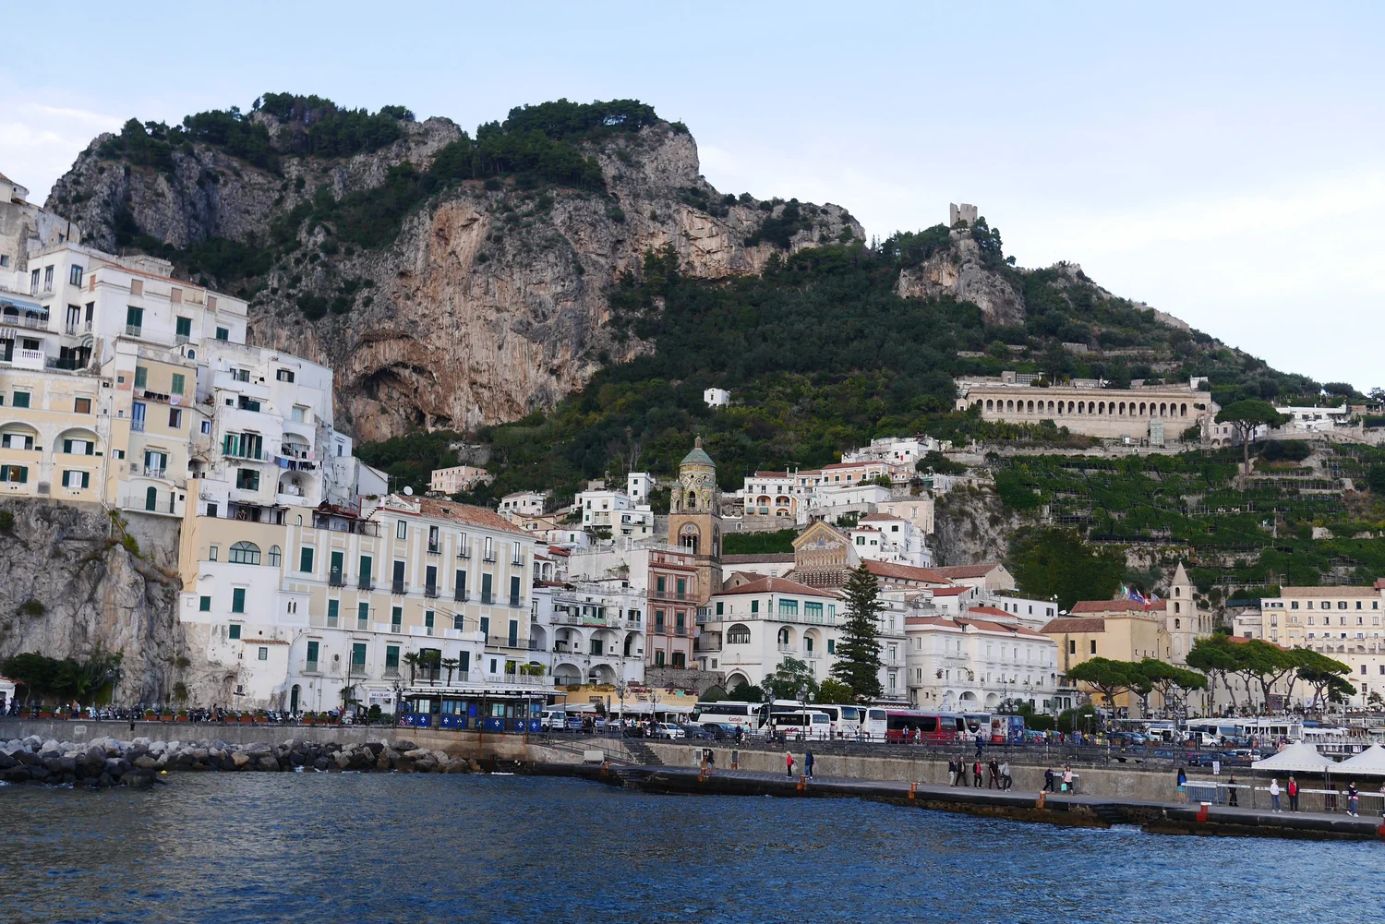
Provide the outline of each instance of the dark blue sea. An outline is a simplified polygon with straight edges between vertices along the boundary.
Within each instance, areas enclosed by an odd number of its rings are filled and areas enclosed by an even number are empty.
[[[654,796],[579,781],[517,776],[180,774],[152,793],[0,787],[0,920],[7,922],[323,922],[426,921],[565,922],[824,922],[828,921],[1023,922],[1165,922],[1169,924],[1385,921],[1385,895],[1379,879],[1385,844],[1148,836],[1137,829],[1077,830],[962,816],[852,800]]]

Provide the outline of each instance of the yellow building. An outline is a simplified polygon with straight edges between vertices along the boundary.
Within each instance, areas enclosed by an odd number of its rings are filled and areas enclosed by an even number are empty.
[[[1171,646],[1163,604],[1142,604],[1128,600],[1078,601],[1069,615],[1052,620],[1041,630],[1058,644],[1058,668],[1061,675],[1095,656],[1118,661],[1137,661],[1147,658],[1166,659]],[[1117,697],[1116,706],[1128,708],[1137,704],[1138,698],[1126,692]],[[1158,695],[1151,695],[1151,706],[1157,708]]]

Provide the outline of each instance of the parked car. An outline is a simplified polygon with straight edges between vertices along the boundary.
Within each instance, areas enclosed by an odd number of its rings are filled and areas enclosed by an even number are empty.
[[[684,737],[691,739],[704,740],[717,740],[717,735],[710,727],[695,723],[686,723],[679,726],[684,731]]]
[[[653,729],[652,737],[656,738],[671,739],[680,739],[685,737],[685,733],[683,729],[677,725],[670,723],[656,723]]]
[[[565,711],[560,709],[547,709],[542,712],[540,721],[542,730],[549,731],[562,730],[565,726],[567,718]]]

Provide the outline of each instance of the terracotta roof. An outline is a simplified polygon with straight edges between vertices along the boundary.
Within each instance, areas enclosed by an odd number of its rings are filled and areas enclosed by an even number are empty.
[[[1013,614],[1008,613],[996,607],[988,606],[978,606],[970,607],[965,611],[968,615],[973,614],[977,614],[989,616],[997,616],[1009,618],[1014,618]]]
[[[1280,596],[1287,598],[1353,597],[1377,597],[1380,589],[1385,586],[1385,582],[1377,581],[1374,587],[1356,586],[1285,587],[1281,589]]]
[[[822,471],[871,466],[873,465],[882,466],[884,463],[878,462],[845,462],[829,464],[823,467]]]
[[[876,512],[863,517],[858,522],[862,523],[876,521],[903,521],[903,518],[890,514],[880,513]]]
[[[869,572],[880,578],[922,582],[943,585],[950,585],[951,581],[946,577],[933,569],[870,560],[864,562]]]
[[[1376,580],[1373,585],[1374,589],[1379,590],[1385,589],[1385,578],[1381,578]]]
[[[752,477],[756,478],[771,479],[787,479],[791,476],[786,472],[780,471],[760,471],[756,470]]]
[[[935,567],[933,570],[950,579],[962,579],[983,577],[1001,566],[999,562],[985,562],[967,565],[945,566]]]
[[[968,619],[964,617],[959,620],[965,623],[970,623],[980,628],[995,632],[1033,637],[1045,637],[1043,633],[1015,624],[1003,624],[985,620]]]
[[[1144,604],[1128,599],[1099,601],[1077,601],[1071,609],[1072,614],[1085,613],[1136,612],[1164,612],[1162,602],[1154,604]]]
[[[432,498],[419,498],[421,515],[451,520],[468,525],[530,538],[525,533],[515,528],[513,524],[494,511],[486,508]]]
[[[971,592],[973,588],[965,586],[942,586],[930,588],[933,597],[938,597],[959,596]]]
[[[931,617],[907,617],[905,626],[934,626],[963,630],[969,625],[980,631],[1010,635],[1020,635],[1036,638],[1046,638],[1045,634],[1021,626],[1002,624],[989,621],[963,618]]]
[[[1060,617],[1052,620],[1043,627],[1042,633],[1048,635],[1066,633],[1081,633],[1104,632],[1106,626],[1104,620],[1099,618],[1084,618]]]
[[[835,597],[839,595],[833,590],[825,588],[816,588],[794,581],[777,577],[761,577],[737,588],[721,591],[719,595],[739,595],[769,593],[786,593],[828,597]]]

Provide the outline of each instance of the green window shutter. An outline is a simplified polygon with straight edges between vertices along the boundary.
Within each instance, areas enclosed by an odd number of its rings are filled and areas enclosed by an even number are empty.
[[[171,392],[174,394],[183,395],[185,388],[185,378],[184,374],[174,373],[171,378]]]
[[[425,617],[424,621],[426,630],[431,633],[434,627],[435,612],[431,610],[427,610],[425,613]]]
[[[827,639],[827,644],[828,654],[835,654],[835,639]]]
[[[215,333],[215,339],[219,341],[229,341],[229,330],[218,326]]]
[[[751,614],[758,613],[759,609],[759,600],[751,600]]]
[[[30,393],[21,391],[14,391],[13,406],[17,408],[30,408]]]
[[[241,638],[241,625],[233,623],[228,626],[228,637],[233,640]]]
[[[62,452],[65,454],[71,454],[73,441],[70,439],[64,439],[62,445]]]
[[[234,588],[232,600],[232,612],[237,613],[245,613],[245,594],[246,592],[244,588]]]
[[[385,666],[387,670],[398,670],[400,659],[400,646],[396,645],[387,645],[386,650]]]
[[[480,617],[479,624],[480,631],[483,636],[488,636],[489,632],[489,617]]]
[[[138,389],[143,389],[147,387],[147,367],[137,366],[135,372],[134,387]]]
[[[199,612],[210,612],[211,608],[211,597],[208,595],[203,595],[199,597]]]
[[[402,624],[402,608],[397,606],[391,608],[391,626],[396,629]]]
[[[319,658],[319,643],[316,641],[308,641],[306,648],[306,660],[311,663],[317,662]]]
[[[175,333],[180,336],[190,337],[191,333],[191,318],[183,317],[177,317],[175,324]]]
[[[90,472],[81,472],[81,488],[86,489],[90,487]]]
[[[367,621],[369,616],[369,604],[365,602],[358,602],[358,620],[363,623]]]
[[[314,549],[310,547],[305,547],[300,549],[300,565],[299,570],[302,572],[313,572]]]
[[[363,668],[366,661],[366,643],[354,643],[352,649],[352,668]]]
[[[327,602],[327,617],[330,622],[335,622],[339,615],[339,601],[334,599]]]
[[[142,326],[143,309],[132,306],[127,306],[127,325],[137,327]]]

